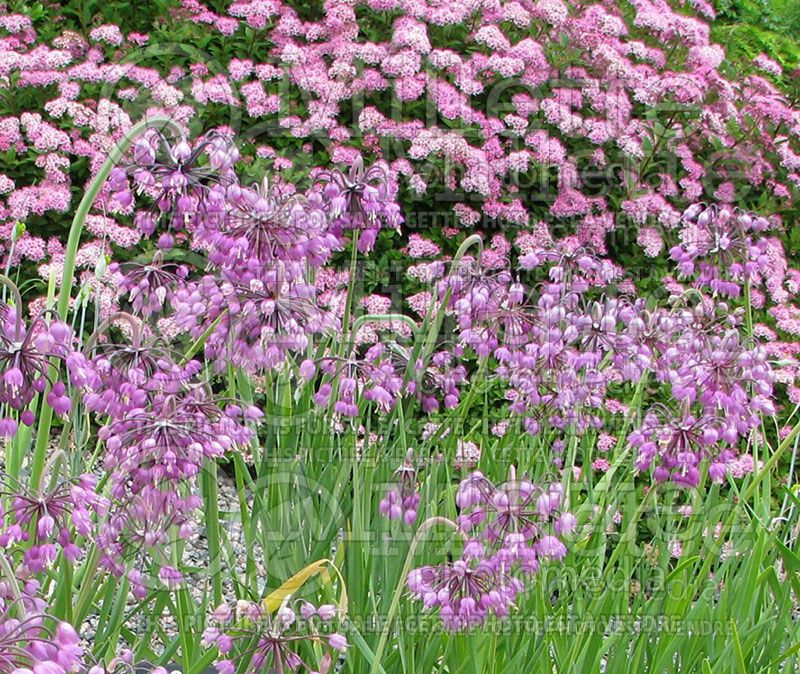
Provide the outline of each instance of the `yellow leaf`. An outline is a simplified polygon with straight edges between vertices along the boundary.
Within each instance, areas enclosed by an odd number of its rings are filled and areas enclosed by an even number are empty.
[[[342,619],[346,616],[348,605],[348,597],[344,580],[337,566],[330,559],[322,559],[314,562],[305,567],[287,580],[278,588],[267,596],[262,602],[264,610],[268,613],[272,613],[278,609],[284,601],[298,590],[310,579],[320,574],[324,583],[328,584],[332,581],[328,568],[334,569],[341,585],[339,608]]]

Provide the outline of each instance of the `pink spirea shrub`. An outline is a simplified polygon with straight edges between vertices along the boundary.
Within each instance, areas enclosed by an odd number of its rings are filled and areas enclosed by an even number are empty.
[[[445,261],[466,231],[502,229],[471,264],[512,298],[517,295],[507,270],[534,271],[542,266],[539,251],[548,250],[547,268],[562,269],[558,255],[602,261],[595,269],[581,269],[597,287],[613,278],[626,294],[651,285],[649,260],[678,265],[678,277],[657,280],[661,291],[680,297],[690,286],[707,294],[738,299],[745,290],[776,331],[768,349],[778,354],[783,335],[800,332],[793,299],[799,285],[783,251],[784,213],[793,213],[793,193],[800,184],[800,116],[778,89],[779,65],[761,56],[743,73],[726,61],[724,49],[710,41],[711,5],[696,2],[692,9],[662,0],[634,0],[624,14],[617,2],[408,2],[401,0],[326,0],[314,16],[303,16],[288,2],[234,2],[216,11],[196,0],[184,0],[150,36],[108,23],[92,27],[85,36],[67,29],[55,34],[24,16],[9,14],[2,18],[0,82],[17,87],[33,107],[0,114],[0,148],[29,169],[0,179],[0,252],[14,264],[32,263],[43,278],[60,277],[64,254],[59,235],[50,225],[68,220],[78,194],[126,130],[144,115],[167,114],[188,130],[203,127],[207,138],[235,139],[235,155],[208,154],[213,165],[253,164],[253,174],[276,173],[289,188],[279,199],[291,201],[293,188],[361,178],[365,166],[377,172],[392,197],[392,211],[356,223],[340,202],[331,241],[306,223],[320,253],[314,264],[328,263],[344,232],[358,229],[360,252],[370,252],[400,226],[406,252],[405,304],[418,316],[432,305],[431,287],[443,278]],[[238,242],[189,237],[180,225],[197,201],[192,190],[153,194],[157,182],[139,166],[138,173],[111,178],[95,203],[78,258],[81,279],[107,316],[127,297],[156,312],[164,298],[117,293],[118,274],[107,258],[125,258],[152,244],[165,250],[184,243],[201,252],[223,245],[217,265],[230,266],[239,257]],[[176,30],[207,36],[205,53],[177,54],[167,68],[140,47],[162,43]],[[483,337],[486,307],[461,304],[462,338],[482,355],[493,348]],[[347,275],[326,285],[332,270],[321,268],[315,283],[321,307],[342,318]],[[530,431],[542,425],[528,413],[534,403],[509,374],[509,404],[525,415]],[[165,329],[197,331],[197,301],[187,305]],[[795,390],[796,360],[783,357],[778,381]],[[159,211],[170,211],[175,222],[157,233],[151,202]],[[210,303],[223,300],[210,285],[193,291]],[[423,231],[411,231],[431,213],[441,217]],[[377,340],[376,327],[366,325],[358,340]],[[643,435],[642,465],[649,465],[647,433]],[[259,208],[242,193],[239,209]],[[372,366],[384,368],[384,355],[374,351]],[[197,148],[177,145],[184,161]],[[617,307],[598,304],[598,311],[618,315]],[[752,222],[740,223],[739,212],[753,213]],[[669,338],[681,339],[680,328],[672,326]],[[656,433],[663,420],[653,418],[650,431]],[[403,226],[393,200],[403,206]],[[266,364],[278,356],[258,353]]]

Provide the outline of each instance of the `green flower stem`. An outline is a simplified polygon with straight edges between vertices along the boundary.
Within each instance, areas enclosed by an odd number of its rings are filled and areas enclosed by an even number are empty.
[[[774,469],[781,457],[793,444],[795,440],[800,434],[800,422],[798,422],[780,444],[772,455],[765,463],[762,469],[754,474],[753,479],[733,508],[717,534],[700,570],[695,576],[696,580],[693,585],[688,596],[694,596],[701,583],[707,578],[712,565],[718,556],[735,522],[736,515],[749,503],[763,479]]]
[[[417,371],[416,362],[421,361],[423,371],[427,367],[427,363],[434,349],[444,318],[451,294],[451,289],[448,288],[437,305],[434,297],[426,314],[422,323],[415,331],[415,340],[403,379],[404,389]],[[468,250],[474,246],[479,246],[479,257],[483,251],[483,245],[481,236],[476,234],[470,236],[462,242],[453,258],[449,274],[452,276],[453,272]],[[391,428],[398,415],[402,413],[401,406],[405,403],[401,399],[396,406],[388,422],[387,428]],[[410,419],[413,414],[416,398],[412,397],[408,404],[407,415]],[[403,451],[407,449],[404,442]]]
[[[746,312],[746,319],[747,337],[752,339],[753,335],[753,315],[751,297],[751,289],[749,280],[745,280],[744,287],[744,300]]]
[[[76,211],[70,230],[66,247],[61,287],[57,305],[58,315],[65,321],[73,285],[77,251],[85,220],[94,202],[101,190],[110,173],[136,139],[145,131],[152,128],[168,129],[178,134],[182,133],[180,126],[171,118],[164,116],[154,116],[141,121],[129,129],[110,154],[87,189]]]
[[[434,526],[440,524],[452,528],[456,531],[459,531],[458,525],[448,518],[435,516],[424,521],[413,537],[402,569],[400,577],[392,598],[381,635],[371,663],[370,674],[378,674],[381,670],[381,659],[386,648],[392,623],[398,610],[407,577],[411,569],[415,553],[425,534]]]
[[[111,171],[136,139],[146,130],[152,128],[169,129],[179,134],[183,132],[174,120],[164,116],[155,116],[141,121],[129,129],[110,154],[90,184],[79,204],[71,224],[66,247],[61,286],[57,304],[57,313],[62,320],[66,320],[71,295],[74,285],[74,275],[78,248],[86,217],[109,175]],[[31,488],[37,491],[40,483],[50,437],[53,413],[49,405],[42,405],[39,420],[31,471]],[[58,374],[57,362],[52,362],[50,369],[50,380],[54,382]]]
[[[218,469],[216,459],[207,461],[202,473],[203,491],[205,502],[204,511],[209,553],[209,571],[211,578],[214,606],[219,606],[222,602],[222,576],[220,539],[219,526],[220,528],[218,501]]]
[[[422,346],[421,357],[425,366],[433,350],[443,322],[446,310],[452,291],[448,287],[434,312],[428,311],[420,334],[425,334],[425,340]],[[480,251],[479,256],[483,251],[483,243],[480,235],[474,234],[463,241],[453,258],[449,274],[451,276],[459,263],[470,248],[477,245]],[[432,318],[432,324],[429,330],[425,332],[429,318]],[[412,362],[416,361],[416,357]]]
[[[20,617],[24,617],[25,610],[19,585],[15,574],[11,567],[7,558],[4,553],[0,550],[0,577],[3,577],[7,583],[14,600],[14,610],[20,614]]]
[[[353,297],[355,289],[358,259],[358,252],[359,230],[355,229],[353,235],[351,256],[348,281],[348,288],[345,303],[342,325],[342,336],[338,356],[344,355],[344,350],[348,342],[348,336],[350,319],[353,308]],[[353,333],[356,333],[354,328]]]
[[[98,569],[99,557],[99,550],[96,546],[92,546],[85,562],[78,571],[78,580],[80,584],[80,588],[74,606],[73,613],[76,623],[80,624],[84,621],[89,613],[94,598],[100,586],[100,583],[104,576],[104,573]]]

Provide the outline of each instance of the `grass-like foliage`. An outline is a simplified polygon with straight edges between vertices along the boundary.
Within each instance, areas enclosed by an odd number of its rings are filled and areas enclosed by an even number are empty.
[[[795,487],[800,430],[798,269],[793,268],[800,162],[796,48],[792,6],[744,2],[710,3],[428,0],[156,2],[141,6],[111,2],[5,3],[0,14],[0,463],[0,674],[116,674],[178,666],[183,674],[364,673],[515,674],[519,672],[792,672],[800,669],[800,495]]]

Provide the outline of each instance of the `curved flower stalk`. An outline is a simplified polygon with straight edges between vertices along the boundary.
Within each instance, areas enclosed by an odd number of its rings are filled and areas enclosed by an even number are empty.
[[[148,129],[168,129],[177,136],[183,133],[180,127],[171,117],[155,116],[140,121],[128,130],[109,155],[92,180],[78,206],[72,221],[66,246],[60,289],[58,297],[57,310],[61,319],[65,320],[73,288],[77,253],[86,218],[95,201],[111,172],[121,160],[134,141]]]
[[[87,216],[111,172],[135,140],[146,130],[152,128],[168,129],[180,133],[180,128],[175,121],[167,117],[155,116],[141,121],[129,129],[107,157],[87,188],[77,208],[71,224],[65,249],[61,281],[56,308],[58,318],[63,321],[66,319],[75,279],[75,270],[79,244]],[[38,427],[31,472],[31,484],[37,486],[40,482],[50,437],[53,408],[45,405]],[[61,387],[55,384],[46,397],[59,400],[63,394]],[[51,363],[50,378],[54,380],[56,372],[55,365]]]
[[[244,601],[237,602],[235,609],[228,605],[221,605],[212,613],[217,626],[207,628],[203,636],[203,644],[207,647],[215,646],[221,654],[215,665],[219,674],[233,674],[243,663],[248,674],[303,671],[328,672],[333,662],[333,653],[344,654],[348,647],[346,637],[330,628],[340,613],[334,605],[315,606],[303,599],[291,602],[287,599],[274,614],[268,614],[260,604]]]
[[[379,411],[388,412],[394,409],[404,390],[404,381],[401,373],[406,371],[406,364],[398,364],[393,354],[402,347],[393,342],[373,344],[362,356],[358,353],[357,336],[363,326],[371,324],[386,326],[390,329],[404,328],[413,334],[417,329],[416,323],[409,317],[398,314],[368,314],[357,317],[353,324],[347,346],[341,350],[341,355],[327,354],[316,360],[305,359],[298,368],[300,376],[307,382],[312,381],[319,370],[326,376],[314,396],[315,404],[325,407],[330,405],[331,398],[335,397],[333,408],[334,414],[352,417],[359,415],[357,401],[363,399],[374,403]]]

